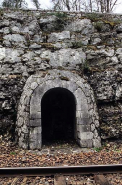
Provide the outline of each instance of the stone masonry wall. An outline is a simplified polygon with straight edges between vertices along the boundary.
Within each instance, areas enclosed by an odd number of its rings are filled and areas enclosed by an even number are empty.
[[[42,121],[42,113],[41,104],[44,94],[51,89],[61,88],[69,90],[70,93],[72,93],[75,99],[76,111],[76,116],[74,126],[74,133],[75,139],[79,145],[79,146],[84,147],[101,147],[101,139],[99,135],[99,119],[95,100],[93,91],[87,81],[82,78],[78,75],[69,71],[65,70],[60,70],[54,69],[46,71],[42,72],[39,72],[35,75],[31,75],[28,79],[24,87],[23,91],[18,108],[17,120],[16,125],[16,130],[18,134],[19,139],[18,140],[19,146],[26,149],[41,149],[42,145],[42,135],[44,134],[43,130]],[[50,125],[52,124],[54,119],[50,119]],[[49,116],[47,112],[46,111],[46,116]]]
[[[94,92],[100,119],[100,130],[102,139],[113,138],[122,138],[122,15],[99,14],[93,13],[94,14],[77,13],[42,11],[18,10],[1,10],[0,11],[0,134],[9,133],[14,140],[17,115],[17,107],[27,79],[32,75],[40,71],[50,70],[53,69],[68,70],[76,73],[87,81],[92,87]]]

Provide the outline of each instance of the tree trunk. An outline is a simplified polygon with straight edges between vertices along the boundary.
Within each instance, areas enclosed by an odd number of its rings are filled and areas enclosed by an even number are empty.
[[[69,11],[70,11],[69,0],[66,0],[66,6],[68,10]]]
[[[92,0],[90,0],[90,10],[92,13]]]

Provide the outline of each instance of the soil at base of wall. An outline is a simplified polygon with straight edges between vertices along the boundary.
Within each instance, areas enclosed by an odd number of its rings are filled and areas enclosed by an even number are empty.
[[[76,145],[72,144],[66,144],[68,143],[58,145],[60,144],[49,146],[44,146],[41,151],[24,150],[12,145],[13,143],[1,140],[0,151],[0,167],[22,167],[26,166],[30,167],[37,166],[48,166],[73,165],[77,165],[106,164],[121,164],[122,162],[122,143],[117,141],[107,143],[107,142],[101,147],[100,148],[86,149],[78,149],[80,148]]]

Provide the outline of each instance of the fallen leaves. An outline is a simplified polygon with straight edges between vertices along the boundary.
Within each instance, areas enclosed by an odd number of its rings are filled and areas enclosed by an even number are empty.
[[[122,159],[122,150],[121,152],[111,151],[107,152],[104,150],[103,150],[99,152],[94,151],[88,152],[84,152],[73,154],[66,154],[58,153],[53,155],[41,154],[43,155],[34,154],[29,151],[24,151],[23,154],[23,156],[18,148],[18,153],[16,147],[16,152],[11,153],[11,148],[9,147],[7,147],[7,149],[3,151],[2,144],[0,148],[3,153],[1,152],[3,154],[0,154],[0,167],[15,167],[34,166],[44,166],[71,165],[81,165],[100,164],[117,164],[121,163]]]

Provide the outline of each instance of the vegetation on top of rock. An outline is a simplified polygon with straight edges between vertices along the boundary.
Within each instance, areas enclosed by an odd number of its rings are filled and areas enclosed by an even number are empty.
[[[100,14],[96,13],[92,12],[94,13],[86,13],[86,17],[92,21],[93,22],[103,19],[104,15],[105,14]]]
[[[67,18],[67,13],[63,12],[56,12],[55,15],[56,17],[61,19],[66,18]]]

